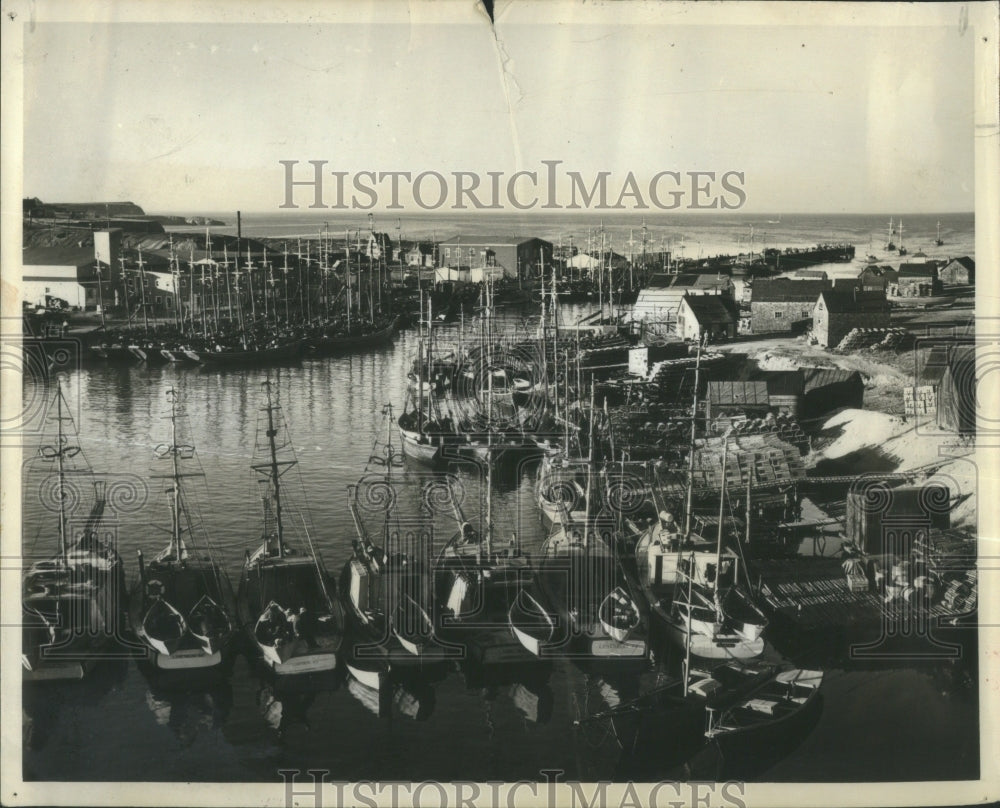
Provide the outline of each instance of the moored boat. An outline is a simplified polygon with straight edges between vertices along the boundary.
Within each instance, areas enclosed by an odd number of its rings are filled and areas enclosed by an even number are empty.
[[[274,400],[271,382],[265,380],[265,430],[267,455],[263,462],[252,465],[264,490],[264,525],[262,542],[253,553],[247,553],[237,596],[237,609],[240,621],[256,654],[276,675],[283,676],[329,672],[335,670],[343,636],[343,611],[336,597],[335,581],[327,573],[306,528],[304,534],[308,547],[299,549],[286,541],[281,479],[282,473],[298,461],[278,458],[279,448],[291,448],[286,429],[282,428],[279,445],[278,406]]]
[[[103,511],[103,499],[100,495],[79,538],[71,542],[66,505],[71,498],[67,488],[67,475],[76,469],[67,468],[67,462],[80,454],[80,447],[71,444],[62,424],[72,421],[65,404],[60,383],[57,379],[54,411],[57,433],[54,445],[42,445],[39,450],[40,461],[54,464],[53,476],[56,481],[55,498],[58,503],[58,551],[54,557],[36,562],[25,571],[22,583],[22,661],[24,681],[35,681],[83,678],[103,654],[107,653],[120,633],[121,597],[125,582],[122,562],[113,546],[100,538],[97,528]]]
[[[181,461],[194,459],[194,445],[179,443],[177,429],[178,410],[176,392],[172,389],[166,393],[170,403],[170,443],[157,446],[156,458],[170,460],[172,466],[168,491],[171,504],[171,528],[169,543],[147,564],[139,550],[139,577],[132,591],[130,602],[130,616],[134,633],[146,647],[147,657],[155,670],[173,672],[218,671],[231,660],[235,637],[234,622],[231,615],[232,590],[228,577],[213,557],[213,549],[207,536],[200,536],[197,552],[190,551],[184,535],[193,541],[188,503],[182,492],[181,479],[191,476],[200,476],[200,472],[181,472]]]

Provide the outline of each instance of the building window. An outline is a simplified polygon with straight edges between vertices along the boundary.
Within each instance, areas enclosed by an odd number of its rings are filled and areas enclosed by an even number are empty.
[[[167,296],[165,300],[165,304],[167,309],[172,309],[173,305],[173,299],[169,296]]]
[[[158,295],[156,296],[155,297],[155,305],[158,306],[162,305],[162,297]]]
[[[774,317],[775,319],[779,319],[783,317],[783,312],[779,311],[775,311],[774,313]]]

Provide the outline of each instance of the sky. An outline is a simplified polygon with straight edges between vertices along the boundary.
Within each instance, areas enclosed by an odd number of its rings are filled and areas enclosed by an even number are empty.
[[[973,209],[973,48],[960,26],[925,25],[865,26],[640,24],[592,24],[585,5],[567,21],[528,25],[509,13],[492,29],[483,16],[461,5],[457,23],[385,22],[350,24],[40,22],[24,34],[24,194],[52,202],[131,200],[150,212],[277,211],[285,200],[283,160],[326,160],[325,170],[422,172],[543,170],[542,160],[557,160],[586,179],[607,170],[614,190],[631,171],[643,190],[658,171],[742,171],[746,212],[889,213],[964,211]],[[313,200],[299,190],[294,200],[304,206]]]

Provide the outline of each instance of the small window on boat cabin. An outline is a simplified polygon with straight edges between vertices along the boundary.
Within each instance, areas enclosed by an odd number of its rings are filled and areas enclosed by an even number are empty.
[[[783,317],[783,312],[779,310],[774,312],[774,317],[775,319],[779,319]]]

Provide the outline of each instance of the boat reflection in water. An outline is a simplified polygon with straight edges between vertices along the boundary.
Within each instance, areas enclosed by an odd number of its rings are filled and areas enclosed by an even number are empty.
[[[347,681],[347,692],[370,713],[380,718],[403,717],[416,721],[424,721],[432,715],[437,705],[437,696],[435,686],[447,676],[449,667],[443,664],[431,664],[422,669],[397,668],[380,675],[378,690],[368,686],[352,676]]]
[[[145,702],[158,725],[168,727],[184,747],[191,746],[202,733],[219,729],[225,724],[233,704],[232,688],[228,682],[221,682],[211,688],[190,690],[163,689],[151,683],[145,694]]]
[[[492,705],[499,700],[507,699],[527,725],[546,725],[552,717],[554,706],[554,694],[549,682],[553,667],[551,661],[535,661],[518,664],[483,664],[470,659],[461,666],[466,686],[470,690],[478,690],[487,705]]]

